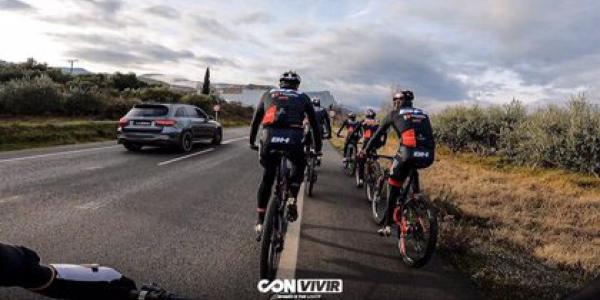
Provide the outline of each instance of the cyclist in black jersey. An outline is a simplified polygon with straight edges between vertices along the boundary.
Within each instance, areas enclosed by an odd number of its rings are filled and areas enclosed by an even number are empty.
[[[288,153],[288,157],[293,165],[290,190],[293,198],[288,200],[288,208],[291,216],[297,216],[296,205],[295,201],[301,184],[303,180],[306,163],[303,141],[303,119],[307,118],[314,135],[315,151],[320,155],[322,144],[321,134],[311,99],[304,93],[298,90],[301,80],[299,75],[292,71],[287,71],[280,78],[280,88],[271,90],[265,93],[258,104],[251,124],[250,145],[253,149],[258,148],[255,144],[260,125],[262,129],[260,141],[260,162],[264,169],[262,180],[257,195],[257,208],[258,216],[255,228],[256,233],[261,235],[266,206],[269,200],[276,173],[279,157],[272,152],[282,150]]]

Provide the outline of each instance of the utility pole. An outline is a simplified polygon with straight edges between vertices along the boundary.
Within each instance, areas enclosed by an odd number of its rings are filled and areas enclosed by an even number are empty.
[[[74,73],[73,72],[74,67],[74,63],[78,61],[78,59],[69,59],[66,61],[70,63],[70,74]]]

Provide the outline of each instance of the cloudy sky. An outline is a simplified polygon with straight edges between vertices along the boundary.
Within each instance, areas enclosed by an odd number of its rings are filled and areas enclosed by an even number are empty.
[[[392,85],[414,89],[418,101],[427,108],[468,101],[503,103],[515,97],[525,102],[553,101],[581,92],[596,98],[600,86],[600,1],[520,1],[516,0],[490,1],[363,1],[313,0],[259,1],[147,0],[0,0],[0,60],[22,61],[29,57],[57,66],[64,66],[69,58],[79,59],[77,66],[98,72],[131,71],[138,73],[163,73],[201,81],[205,66],[211,66],[212,82],[275,84],[279,74],[286,69],[295,69],[303,76],[305,90],[329,90],[342,102],[358,107],[377,106],[388,100]]]

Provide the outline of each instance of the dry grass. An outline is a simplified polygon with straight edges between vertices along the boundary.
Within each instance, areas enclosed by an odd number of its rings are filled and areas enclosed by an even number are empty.
[[[437,153],[436,163],[432,167],[421,172],[421,179],[426,192],[440,211],[440,237],[439,252],[474,280],[490,298],[500,299],[561,298],[579,288],[594,277],[600,275],[600,179],[557,170],[535,170],[502,166],[500,161],[493,159],[484,159],[466,155],[453,155],[441,148]],[[394,134],[381,152],[389,154],[396,152],[397,141]],[[338,145],[344,141],[334,139],[333,143]]]

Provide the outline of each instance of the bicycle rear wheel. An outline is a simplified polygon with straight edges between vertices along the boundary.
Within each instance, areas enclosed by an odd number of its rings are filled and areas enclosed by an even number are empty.
[[[260,279],[273,280],[276,275],[283,244],[284,233],[281,224],[283,221],[280,211],[280,199],[273,197],[269,202],[265,216],[265,220],[263,226],[263,230],[261,242],[260,267]]]
[[[346,162],[344,166],[344,173],[348,176],[353,176],[356,168],[356,147],[353,143],[349,143],[347,147],[346,156],[345,155],[346,161]]]
[[[398,232],[398,247],[404,264],[409,267],[416,268],[424,266],[431,258],[435,250],[437,241],[438,227],[437,216],[434,210],[429,204],[425,196],[421,194],[416,194],[404,205]]]

